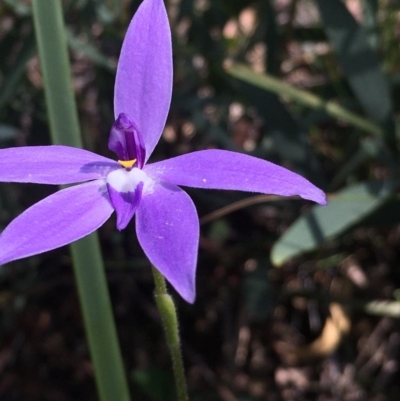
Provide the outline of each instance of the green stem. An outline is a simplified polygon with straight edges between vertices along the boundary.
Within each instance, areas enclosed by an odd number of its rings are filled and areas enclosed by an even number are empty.
[[[176,386],[178,397],[178,401],[187,401],[188,397],[181,350],[177,315],[175,306],[171,296],[167,292],[166,283],[164,277],[160,274],[156,268],[152,267],[152,271],[155,284],[155,298],[157,306],[161,316],[168,345],[170,349]]]
[[[94,372],[100,401],[130,401],[130,396],[116,330],[98,238],[96,232],[72,244],[71,248],[74,270],[90,352],[94,367]],[[33,0],[32,5],[36,37],[41,65],[45,85],[45,93],[52,139],[53,143],[78,147],[82,147],[79,125],[72,84],[65,30],[62,12],[62,4],[60,0]]]

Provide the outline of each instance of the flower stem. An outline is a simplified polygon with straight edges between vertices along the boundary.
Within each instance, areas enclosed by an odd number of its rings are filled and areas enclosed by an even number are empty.
[[[170,349],[177,392],[178,397],[178,401],[187,401],[188,397],[181,350],[178,323],[176,309],[172,297],[167,292],[166,282],[164,277],[160,274],[156,268],[152,267],[152,271],[155,284],[155,298],[157,306],[161,316],[168,345]]]
[[[94,373],[100,401],[130,401],[130,396],[116,330],[98,238],[95,233],[76,242],[71,245],[73,265],[83,317],[84,324],[94,368]],[[79,125],[71,78],[61,0],[32,0],[32,7],[36,38],[43,76],[50,128],[53,143],[78,147],[82,147]]]

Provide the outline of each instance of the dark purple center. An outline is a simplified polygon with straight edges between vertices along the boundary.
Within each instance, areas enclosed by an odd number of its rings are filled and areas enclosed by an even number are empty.
[[[145,160],[145,148],[141,134],[138,128],[128,116],[126,113],[120,113],[111,129],[108,145],[109,149],[116,153],[119,160],[124,161],[137,160],[137,165],[140,169],[143,167]]]

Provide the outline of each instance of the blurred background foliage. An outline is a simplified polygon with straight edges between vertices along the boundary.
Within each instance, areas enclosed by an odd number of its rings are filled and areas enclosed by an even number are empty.
[[[250,401],[301,400],[397,401],[400,390],[400,201],[399,197],[400,79],[400,4],[399,0],[167,0],[173,34],[175,75],[173,102],[163,137],[153,156],[153,161],[200,149],[217,147],[255,155],[299,172],[328,193],[329,205],[323,208],[301,200],[218,191],[189,190],[201,217],[202,227],[197,280],[198,298],[193,306],[178,300],[188,385],[192,400]],[[92,372],[67,248],[9,264],[0,270],[0,400],[37,401],[97,400]],[[164,401],[175,400],[169,358],[153,299],[151,271],[135,237],[133,222],[124,232],[116,232],[114,217],[99,231],[124,359],[135,400]],[[116,63],[126,27],[140,0],[64,0],[64,8],[80,122],[86,148],[111,157],[106,144],[113,117],[113,89]],[[28,0],[0,0],[0,147],[50,144],[43,88]],[[49,186],[0,184],[0,228],[4,227],[18,214],[56,189]]]

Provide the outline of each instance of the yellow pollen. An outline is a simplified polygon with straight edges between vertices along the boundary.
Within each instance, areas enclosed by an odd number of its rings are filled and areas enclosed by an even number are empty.
[[[122,160],[118,160],[118,164],[119,163],[125,168],[132,168],[132,166],[136,163],[137,159],[132,159],[134,160],[128,160],[126,161]]]

